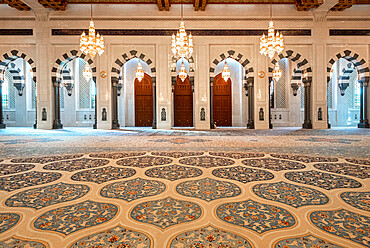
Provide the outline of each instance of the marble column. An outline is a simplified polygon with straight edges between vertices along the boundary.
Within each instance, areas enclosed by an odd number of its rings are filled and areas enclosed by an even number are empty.
[[[254,94],[253,90],[254,78],[248,78],[247,81],[246,86],[247,84],[248,100],[248,119],[247,128],[250,129],[254,129]]]
[[[60,79],[58,79],[58,81],[53,82],[54,94],[54,116],[53,129],[62,129],[63,127],[62,123],[61,125],[60,114]]]
[[[367,111],[367,95],[368,83],[366,82],[360,81],[360,122],[358,125],[358,128],[370,128],[370,125],[368,120]]]
[[[157,110],[156,101],[157,103],[156,98],[156,78],[154,77],[152,78],[153,86],[153,120],[152,129],[157,129]]]
[[[311,92],[310,94],[311,88],[311,81],[307,79],[303,79],[304,87],[304,122],[302,126],[303,128],[308,129],[312,129],[312,124],[310,115],[311,109],[310,111],[311,101]]]
[[[118,79],[113,79],[112,77],[112,129],[119,129],[120,127],[118,120],[118,104],[117,89]]]
[[[3,109],[2,94],[2,88],[3,80],[0,80],[0,129],[5,129],[6,127],[6,125],[3,120]]]

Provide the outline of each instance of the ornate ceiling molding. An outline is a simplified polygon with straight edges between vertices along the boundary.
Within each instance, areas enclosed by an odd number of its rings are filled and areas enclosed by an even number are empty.
[[[30,11],[31,9],[31,8],[20,0],[4,0],[4,3],[8,4],[10,7],[15,8],[20,11]]]

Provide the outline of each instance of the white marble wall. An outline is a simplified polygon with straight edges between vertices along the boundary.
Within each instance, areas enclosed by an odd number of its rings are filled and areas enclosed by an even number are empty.
[[[326,128],[327,119],[326,106],[326,68],[329,60],[338,53],[347,49],[355,52],[369,64],[370,50],[370,36],[329,36],[329,29],[368,29],[370,22],[368,15],[370,9],[369,5],[356,5],[342,12],[326,12],[319,8],[317,11],[297,12],[294,5],[275,5],[273,9],[274,24],[277,29],[312,29],[312,36],[303,37],[291,36],[285,37],[285,49],[293,50],[306,58],[313,69],[313,76],[311,102],[311,117],[313,128]],[[0,25],[4,28],[33,28],[34,36],[2,36],[0,43],[0,55],[15,49],[22,51],[32,58],[37,64],[38,120],[38,128],[51,129],[53,121],[53,89],[51,79],[51,69],[57,59],[67,52],[79,48],[79,36],[51,36],[51,28],[66,29],[87,28],[89,23],[89,5],[68,5],[66,12],[44,11],[19,12],[1,3],[0,8]],[[209,68],[215,58],[219,59],[219,55],[230,50],[243,54],[243,58],[248,58],[254,70],[255,83],[254,88],[255,107],[254,111],[255,129],[268,129],[268,67],[271,67],[271,60],[259,54],[259,36],[224,36],[220,37],[208,36],[199,37],[194,36],[195,81],[194,94],[194,127],[199,128],[209,128],[210,109],[209,102],[209,78],[215,75],[210,75]],[[170,60],[172,56],[170,48],[171,37],[155,36],[104,36],[106,51],[102,56],[94,58],[94,62],[97,67],[98,128],[107,129],[111,128],[112,119],[111,82],[111,69],[116,59],[124,53],[134,49],[144,54],[154,62],[156,68],[157,96],[157,128],[171,129],[172,125],[172,102]],[[208,5],[205,11],[194,12],[192,5],[185,5],[185,28],[190,29],[268,29],[267,5]],[[179,28],[179,5],[173,5],[169,12],[158,12],[157,5],[140,5],[140,13],[135,5],[100,5],[94,8],[94,16],[96,29],[146,29]],[[233,119],[238,120],[235,124],[245,126],[246,109],[241,108],[242,116],[233,112]],[[206,121],[200,121],[200,108],[206,109]],[[321,107],[324,111],[323,120],[319,121],[317,117],[317,110]],[[107,108],[108,116],[107,121],[102,121],[102,108]],[[44,107],[47,111],[47,121],[41,121],[41,112]],[[259,120],[258,116],[260,107],[264,110],[264,120]],[[166,121],[161,121],[161,111],[163,107],[166,112]],[[99,72],[106,72],[108,77],[101,77]],[[140,19],[144,16],[153,20]]]

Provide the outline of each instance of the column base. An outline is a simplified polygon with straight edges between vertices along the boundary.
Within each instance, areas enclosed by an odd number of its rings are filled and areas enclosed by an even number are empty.
[[[152,128],[153,129],[157,129],[157,125],[156,121],[153,121]]]
[[[215,129],[215,125],[214,122],[211,122],[210,125],[210,129]]]
[[[93,125],[93,129],[97,129],[97,124],[95,122]]]
[[[269,125],[269,129],[273,129],[273,125],[270,121]]]
[[[59,123],[54,123],[53,125],[53,129],[63,129],[63,124]]]
[[[119,123],[117,122],[113,122],[112,125],[112,129],[119,129],[120,127]]]
[[[302,126],[302,128],[307,129],[312,129],[312,124],[309,120],[309,122],[305,122]]]
[[[328,123],[327,125],[328,129],[331,129],[331,124]]]
[[[249,122],[248,120],[247,127],[249,129],[254,129],[254,122],[255,121],[251,120]]]
[[[5,123],[1,123],[0,125],[0,129],[5,129],[6,128],[6,124]]]
[[[358,128],[370,128],[370,124],[369,124],[368,120],[365,120],[365,121],[358,124]]]

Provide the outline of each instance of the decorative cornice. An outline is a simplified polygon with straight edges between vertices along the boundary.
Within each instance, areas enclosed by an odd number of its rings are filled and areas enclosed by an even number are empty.
[[[340,21],[338,22],[347,21],[357,21],[361,22],[366,21],[370,21],[370,18],[366,17],[358,18],[351,18],[335,17],[327,17],[327,21]]]
[[[178,31],[174,29],[97,29],[96,31],[105,36],[170,36]],[[266,33],[266,29],[260,30],[254,30],[244,29],[232,30],[228,29],[222,30],[218,29],[213,30],[207,29],[187,29],[195,36],[260,36],[264,33]],[[52,35],[57,36],[72,36],[76,35],[80,36],[83,31],[87,32],[89,30],[79,29],[52,29]],[[311,36],[311,29],[279,29],[279,32],[286,36]]]
[[[156,17],[137,17],[139,18],[131,17],[94,17],[94,21],[179,21],[182,19],[178,17],[162,17],[164,18]],[[246,18],[248,17],[242,18],[237,18],[233,17],[229,18],[220,18],[216,17],[212,18],[189,17],[184,19],[184,21],[241,21],[270,21],[270,18]],[[91,19],[88,17],[50,17],[50,21],[88,21]],[[274,21],[313,21],[313,17],[302,17],[304,18],[294,17],[290,18],[286,17],[287,18],[274,18]]]
[[[330,36],[370,36],[370,29],[334,29],[330,29],[329,32]]]
[[[10,36],[18,36],[33,35],[33,29],[0,29],[0,35],[3,36],[9,35]]]

